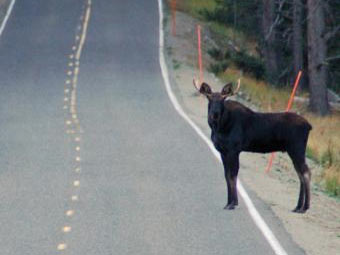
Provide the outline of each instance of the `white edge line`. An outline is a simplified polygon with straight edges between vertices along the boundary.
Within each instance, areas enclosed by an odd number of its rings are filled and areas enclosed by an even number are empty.
[[[3,31],[5,27],[9,17],[12,11],[13,7],[15,3],[15,0],[12,0],[8,8],[4,19],[1,25],[0,30],[0,36],[1,36]]]
[[[220,156],[214,147],[212,143],[203,132],[186,114],[178,102],[171,88],[170,83],[168,71],[165,61],[164,52],[164,39],[163,16],[163,9],[162,0],[158,0],[159,12],[159,58],[161,70],[163,78],[167,93],[174,107],[181,117],[192,127],[208,146],[216,158],[221,162]],[[256,225],[260,230],[272,248],[276,255],[287,255],[287,252],[283,248],[266,223],[255,207],[249,196],[243,186],[241,182],[242,181],[238,181],[238,191],[245,203],[249,213]]]

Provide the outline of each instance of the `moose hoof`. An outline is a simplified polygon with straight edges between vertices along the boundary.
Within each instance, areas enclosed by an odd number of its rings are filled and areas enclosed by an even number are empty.
[[[296,209],[292,210],[292,212],[297,213],[298,213],[302,214],[306,212],[306,210],[302,208],[294,208]]]
[[[235,205],[233,204],[227,204],[224,208],[224,210],[234,210],[235,209]]]

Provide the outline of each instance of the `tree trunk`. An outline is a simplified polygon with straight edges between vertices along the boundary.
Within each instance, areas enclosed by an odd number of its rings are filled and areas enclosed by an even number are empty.
[[[329,107],[327,91],[327,78],[328,73],[327,71],[327,67],[324,62],[325,62],[327,52],[327,48],[326,41],[324,37],[325,28],[324,11],[322,3],[324,1],[316,0],[307,0],[308,14],[307,35],[308,39],[308,70],[309,80],[310,100],[310,104],[309,106],[311,111],[319,115],[323,116],[329,114]]]
[[[294,73],[294,77],[296,77],[297,76],[299,71],[304,69],[303,60],[303,33],[302,24],[303,12],[302,14],[303,5],[302,0],[293,0],[293,59]],[[305,88],[305,80],[303,75],[299,85],[299,90],[301,90],[304,86]]]
[[[263,0],[263,8],[262,25],[264,41],[263,50],[264,61],[266,70],[266,76],[269,82],[274,83],[278,83],[278,59],[276,51],[276,29],[274,25],[275,1],[271,0]]]

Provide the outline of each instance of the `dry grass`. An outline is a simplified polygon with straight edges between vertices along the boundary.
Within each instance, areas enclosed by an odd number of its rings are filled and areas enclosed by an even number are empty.
[[[288,100],[290,96],[290,91],[287,89],[278,89],[271,86],[266,82],[261,80],[257,80],[249,76],[245,75],[246,76],[242,76],[242,90],[247,93],[247,95],[251,101],[257,105],[262,111],[273,111],[271,110],[281,111],[285,110]],[[240,75],[240,71],[236,68],[230,67],[220,76],[223,80],[236,82]]]
[[[340,196],[340,127],[340,113],[335,112],[330,116],[321,118],[316,116],[309,113],[303,115],[310,121],[313,126],[313,129],[310,136],[308,144],[310,155],[324,166],[323,178],[322,182],[328,192],[332,195],[336,196]]]

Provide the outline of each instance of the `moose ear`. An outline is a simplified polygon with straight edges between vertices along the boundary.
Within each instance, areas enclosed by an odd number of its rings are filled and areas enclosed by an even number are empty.
[[[211,87],[206,83],[202,83],[201,88],[200,86],[199,92],[204,95],[207,96],[211,95],[212,93]]]
[[[233,91],[232,84],[231,82],[227,84],[222,88],[221,93],[221,95],[224,97],[230,96],[234,94]]]

